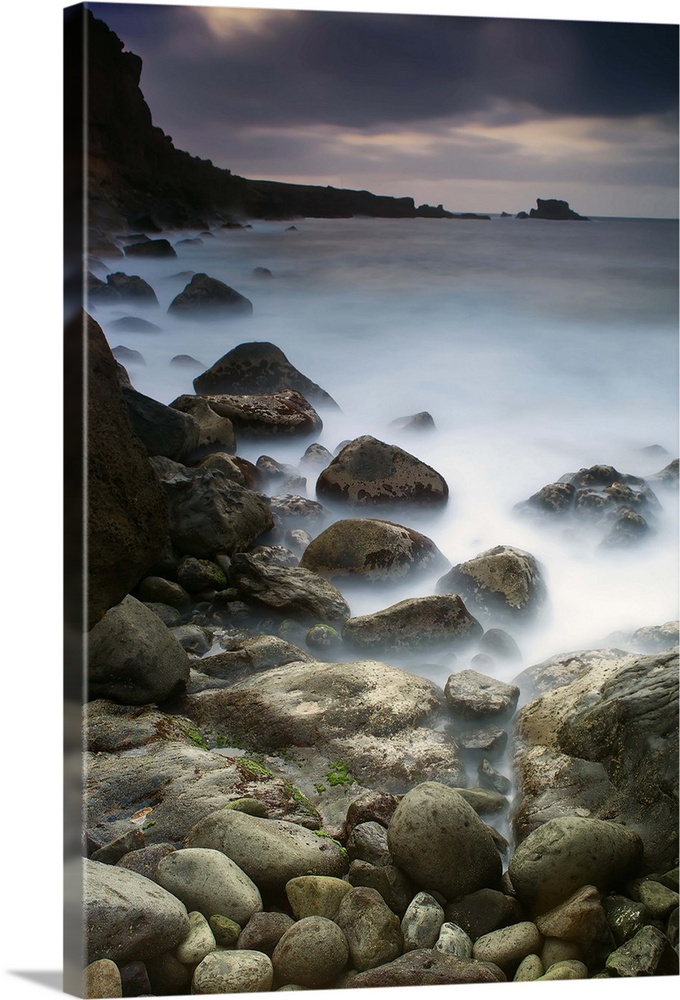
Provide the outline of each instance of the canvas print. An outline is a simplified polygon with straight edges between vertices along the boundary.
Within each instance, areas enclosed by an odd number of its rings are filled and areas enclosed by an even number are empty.
[[[670,24],[88,2],[65,9],[66,291],[66,717],[66,990],[85,997],[162,996],[467,984],[622,980],[678,974],[678,25]]]

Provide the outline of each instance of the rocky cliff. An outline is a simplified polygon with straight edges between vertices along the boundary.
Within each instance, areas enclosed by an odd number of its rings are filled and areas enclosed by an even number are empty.
[[[245,179],[175,147],[171,138],[156,126],[139,86],[143,61],[135,54],[124,51],[124,44],[109,27],[81,5],[65,11],[65,100],[67,173],[80,171],[80,125],[83,105],[86,109],[87,195],[90,227],[101,232],[205,225],[210,219],[319,217],[336,218],[363,215],[378,217],[415,217],[432,213],[430,205],[416,208],[413,199],[378,196],[368,192]],[[84,44],[87,48],[85,102],[83,98],[82,72]],[[442,218],[449,214],[440,209],[434,211]]]

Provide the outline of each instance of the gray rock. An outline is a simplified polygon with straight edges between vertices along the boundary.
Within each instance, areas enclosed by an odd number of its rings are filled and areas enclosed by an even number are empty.
[[[468,894],[445,906],[446,920],[461,927],[473,941],[482,936],[507,925],[520,922],[523,918],[523,911],[515,898],[495,889],[483,889]]]
[[[535,618],[543,609],[547,600],[547,592],[539,564],[530,553],[507,545],[499,545],[480,554],[472,559],[455,566],[437,582],[437,593],[457,593],[462,597],[471,613],[483,621],[521,621]]]
[[[88,750],[94,753],[112,753],[141,748],[153,743],[166,740],[188,742],[187,728],[191,725],[188,719],[182,719],[178,716],[170,716],[150,706],[139,706],[119,705],[112,701],[99,699],[88,703],[85,724],[83,728],[84,740]]]
[[[495,888],[501,877],[501,860],[490,833],[473,809],[457,791],[436,782],[424,782],[405,795],[396,810],[388,829],[388,845],[395,861],[423,890],[440,892],[447,899],[459,897],[482,888]],[[451,857],[449,845],[454,841],[457,846],[455,860]]]
[[[520,692],[518,687],[503,682],[473,670],[466,669],[450,675],[444,689],[449,710],[456,716],[469,721],[474,721],[496,716],[504,717],[512,714],[516,707]]]
[[[175,257],[177,256],[176,252],[167,239],[161,238],[159,239],[146,239],[142,242],[130,244],[124,248],[125,256],[158,258]]]
[[[677,891],[673,890],[651,878],[638,880],[628,886],[628,891],[631,897],[645,906],[651,918],[663,920],[667,919],[672,911],[678,908],[680,897]]]
[[[425,572],[445,568],[447,560],[430,539],[411,528],[380,519],[349,518],[336,521],[310,542],[303,555],[300,565],[332,579],[348,576],[373,581],[389,581],[400,580]]]
[[[634,937],[650,918],[645,905],[637,903],[618,893],[611,893],[604,898],[603,903],[604,912],[615,943],[620,945]]]
[[[271,393],[287,389],[295,389],[314,405],[338,408],[330,395],[296,369],[281,350],[271,343],[263,342],[239,344],[193,381],[196,393],[222,393],[243,395]]]
[[[83,972],[82,994],[83,998],[114,998],[123,996],[123,990],[120,970],[116,964],[109,959],[101,959],[87,965]]]
[[[344,621],[350,614],[349,606],[334,585],[316,574],[302,568],[287,568],[267,565],[247,554],[243,553],[234,556],[230,573],[230,580],[245,600],[253,600],[279,612],[306,620],[333,622]]]
[[[226,284],[203,273],[195,273],[182,292],[173,299],[168,309],[169,313],[185,319],[224,318],[235,316],[251,315],[253,310],[252,304],[248,299]],[[148,243],[140,246],[148,248]],[[133,249],[128,247],[126,253]]]
[[[214,952],[208,955],[197,965],[192,978],[192,992],[199,995],[209,994],[267,992],[273,987],[273,968],[270,957],[260,952],[243,950],[226,950]]]
[[[311,662],[313,657],[298,647],[275,636],[259,635],[243,640],[235,648],[204,657],[200,664],[202,672],[210,677],[224,679],[233,683],[247,676],[292,662]]]
[[[197,467],[204,471],[215,470],[221,473],[226,479],[235,483],[243,487],[247,487],[246,477],[238,461],[225,451],[212,451],[198,458],[195,463]]]
[[[585,810],[585,815],[613,819],[638,832],[645,844],[644,872],[664,871],[676,863],[678,826],[677,790],[678,786],[678,653],[669,651],[647,656],[635,654],[591,658],[589,668],[569,684],[540,697],[521,710],[516,721],[520,750],[516,759],[517,779],[523,798],[516,815],[515,828],[519,836],[545,819]]]
[[[121,390],[134,431],[145,446],[150,456],[164,456],[175,461],[181,461],[188,457],[197,447],[199,439],[199,428],[191,416],[180,412],[131,388],[122,385]]]
[[[387,841],[387,831],[385,827],[374,821],[355,824],[348,838],[346,846],[350,860],[360,860],[368,862],[374,865],[388,865],[392,863]]]
[[[677,486],[679,477],[679,461],[677,458],[657,473],[647,477],[647,481],[664,486]]]
[[[190,597],[187,591],[178,583],[163,578],[159,576],[148,576],[141,581],[136,590],[135,595],[142,603],[156,603],[169,606],[176,609],[185,609],[190,602]]]
[[[509,875],[518,897],[524,904],[541,914],[563,902],[576,890],[584,885],[593,885],[602,891],[612,889],[618,882],[627,881],[636,871],[642,858],[642,842],[638,834],[618,824],[584,817],[573,816],[549,821],[536,829],[517,847],[509,865]]]
[[[185,394],[177,398],[170,404],[171,408],[175,409],[191,416],[198,429],[198,438],[196,449],[199,453],[218,449],[234,453],[236,449],[236,439],[233,424],[229,418],[216,412],[203,397]]]
[[[298,566],[299,561],[291,550],[281,545],[260,545],[251,549],[248,555],[265,565],[272,566],[277,566],[285,568],[292,568]]]
[[[312,988],[319,988],[332,982],[346,967],[349,956],[348,943],[344,933],[336,923],[322,916],[309,916],[299,920],[283,934],[272,955],[276,985],[295,984]]]
[[[283,934],[294,924],[294,920],[285,913],[265,911],[254,913],[241,933],[236,944],[236,948],[263,952],[270,957]]]
[[[486,786],[500,794],[506,795],[512,789],[512,783],[510,779],[498,771],[491,762],[484,758],[480,762],[478,766],[477,771],[481,784]]]
[[[430,894],[420,891],[412,900],[407,909],[401,922],[401,926],[403,937],[403,952],[424,948],[433,948],[437,943],[445,917],[444,910]]]
[[[190,925],[188,933],[176,947],[174,953],[176,958],[185,965],[196,965],[208,954],[215,951],[217,947],[214,935],[204,915],[199,912],[189,912],[188,916]]]
[[[485,631],[479,641],[479,651],[489,654],[495,659],[506,661],[521,661],[521,652],[514,638],[507,632],[503,629],[497,628],[490,628]]]
[[[326,500],[345,503],[351,506],[410,504],[423,505],[441,504],[447,502],[449,492],[448,485],[441,475],[412,455],[394,445],[389,445],[366,434],[348,443],[318,478],[316,486],[317,496]]]
[[[398,917],[402,918],[411,900],[416,892],[416,887],[401,870],[394,865],[376,866],[364,861],[356,860],[351,863],[347,879],[352,886],[370,888],[378,891],[387,905]]]
[[[388,907],[379,893],[373,889],[361,887],[353,887],[344,897],[336,917],[336,923],[345,934],[349,948],[349,954],[353,967],[360,971],[374,968],[392,960],[402,953],[403,939],[399,918]]]
[[[523,921],[506,927],[498,929],[480,937],[473,944],[473,957],[478,960],[491,962],[497,965],[508,975],[514,975],[519,963],[528,955],[540,952],[542,943],[542,937],[535,924],[529,921]]]
[[[128,275],[122,272],[115,272],[107,275],[106,281],[108,285],[116,290],[121,300],[126,301],[133,301],[137,304],[158,305],[158,299],[153,289],[144,279],[136,275]]]
[[[119,966],[134,960],[144,961],[176,946],[186,935],[189,929],[189,921],[185,906],[167,891],[142,876],[119,867],[84,860],[83,879],[83,914],[88,964],[103,958],[109,958]]]
[[[539,981],[567,980],[578,979],[589,979],[588,967],[583,963],[577,960],[565,960],[553,964],[543,975],[539,977]]]
[[[520,963],[513,978],[513,982],[528,982],[535,981],[543,975],[545,971],[540,956],[533,954],[525,957]]]
[[[177,959],[172,952],[166,952],[155,958],[147,959],[144,964],[153,990],[159,995],[182,995],[189,992],[192,978],[192,970]]]
[[[435,430],[435,423],[430,413],[426,411],[422,411],[415,414],[398,418],[390,422],[389,426],[408,431]]]
[[[160,861],[169,854],[176,851],[172,844],[162,843],[143,847],[137,850],[132,850],[119,859],[116,863],[119,866],[135,872],[151,880],[156,882],[156,873]]]
[[[183,902],[189,911],[199,911],[207,918],[214,914],[221,914],[242,925],[246,924],[253,914],[262,909],[262,898],[256,885],[233,861],[222,852],[208,849],[188,848],[167,855],[158,865],[156,881]]]
[[[299,825],[282,821],[251,816],[235,810],[222,809],[205,817],[192,828],[186,838],[186,847],[203,847],[221,851],[243,870],[263,892],[282,890],[289,880],[312,872],[340,877],[348,870],[348,864],[339,846],[328,837],[320,837]]]
[[[361,973],[345,985],[350,988],[438,985],[472,983],[489,983],[506,981],[505,975],[499,967],[493,964],[470,959],[466,960],[443,954],[431,949],[422,949],[411,952],[381,966]]]
[[[655,975],[665,950],[668,946],[668,942],[663,933],[653,926],[645,926],[638,931],[635,936],[612,952],[607,959],[606,968],[621,977],[634,977]]]
[[[404,649],[441,648],[469,642],[482,632],[481,626],[469,613],[462,600],[456,595],[445,594],[441,595],[407,599],[378,612],[348,619],[343,626],[342,635],[345,643],[356,648],[389,651]]]
[[[208,630],[198,625],[192,624],[187,624],[170,628],[170,632],[186,652],[196,656],[201,656],[209,651],[212,645],[212,636]]]
[[[109,610],[101,621],[90,631],[88,643],[88,685],[90,698],[107,698],[122,704],[133,705],[148,704],[163,701],[185,687],[189,677],[189,661],[185,652],[156,615],[133,597],[128,596],[120,604]]]
[[[468,934],[459,926],[453,923],[447,921],[442,924],[440,930],[437,940],[434,946],[437,951],[464,959],[472,958],[473,943]]]
[[[320,916],[334,921],[344,896],[351,888],[350,884],[342,879],[327,876],[315,875],[304,875],[290,880],[286,885],[285,892],[296,920],[311,916]]]
[[[473,751],[482,751],[492,754],[500,754],[505,750],[508,740],[508,734],[506,730],[491,726],[467,731],[461,731],[457,733],[458,742],[463,749]]]
[[[221,590],[227,586],[226,576],[220,566],[210,560],[204,559],[198,559],[192,556],[184,556],[179,563],[177,571],[178,581],[185,590],[192,593],[198,593],[211,589]]]
[[[217,470],[191,469],[163,459],[154,459],[153,463],[167,497],[170,517],[170,538],[180,553],[211,559],[219,552],[229,554],[246,549],[262,535],[275,525],[268,506],[258,495],[229,480]]]
[[[578,890],[566,900],[551,910],[538,916],[535,923],[544,938],[557,938],[576,943],[588,949],[595,942],[599,940],[606,941],[609,937],[607,922],[599,890],[594,886],[587,885]]]

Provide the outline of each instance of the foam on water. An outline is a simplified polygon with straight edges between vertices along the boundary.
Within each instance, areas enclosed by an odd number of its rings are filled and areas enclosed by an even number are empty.
[[[643,546],[615,552],[598,551],[593,537],[571,537],[517,518],[512,506],[565,474],[596,463],[613,465],[623,473],[646,476],[665,466],[678,453],[677,344],[677,223],[663,220],[595,220],[590,223],[352,219],[303,221],[290,233],[286,223],[253,223],[253,230],[218,230],[200,246],[179,246],[177,260],[106,260],[109,270],[141,275],[155,288],[161,308],[99,307],[91,310],[112,344],[139,350],[147,363],[127,366],[135,388],[166,403],[192,388],[195,372],[169,365],[173,355],[189,354],[207,368],[239,342],[272,341],[286,353],[292,363],[335,397],[343,412],[323,411],[324,429],[317,439],[333,452],[340,441],[367,433],[402,446],[438,470],[450,485],[451,499],[443,513],[410,512],[407,522],[432,538],[453,565],[499,543],[531,551],[544,567],[551,604],[542,624],[520,636],[525,665],[557,653],[601,644],[610,632],[661,623],[678,616],[677,492],[658,490],[663,509],[655,538]],[[254,317],[203,324],[167,316],[168,304],[197,270],[229,283],[254,303]],[[353,615],[376,610],[405,597],[433,592],[434,578],[388,590],[382,587],[352,588],[349,598]],[[297,465],[308,443],[270,440],[238,449],[251,461],[263,454]],[[438,430],[420,435],[393,429],[390,420],[422,410],[431,412]],[[116,334],[110,320],[133,313],[162,326],[162,333]],[[265,266],[273,272],[271,280],[254,277],[252,268]],[[666,457],[643,452],[651,444],[667,449]],[[173,243],[196,232],[169,235]]]

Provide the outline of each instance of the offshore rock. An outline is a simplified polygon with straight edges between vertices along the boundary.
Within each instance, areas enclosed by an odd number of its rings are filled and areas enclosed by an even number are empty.
[[[537,209],[531,209],[529,213],[529,218],[534,218],[555,221],[572,220],[585,221],[589,221],[587,217],[581,216],[570,208],[568,202],[557,199],[543,199],[537,198]]]
[[[340,519],[327,528],[308,545],[299,565],[332,579],[347,576],[353,576],[372,581],[400,580],[417,573],[444,568],[448,561],[431,540],[413,529],[384,520],[364,518]]]
[[[353,506],[414,504],[427,506],[446,503],[449,493],[448,485],[440,474],[414,456],[395,445],[386,444],[366,434],[348,443],[318,478],[316,486],[317,495],[322,499],[340,502]]]
[[[189,319],[251,315],[253,310],[252,302],[226,284],[203,273],[197,273],[179,294],[173,300],[168,309],[168,313]]]
[[[311,404],[337,408],[337,404],[328,393],[294,367],[283,352],[272,343],[264,342],[242,343],[230,351],[193,380],[196,393],[207,394],[255,395],[290,389],[298,390]]]

